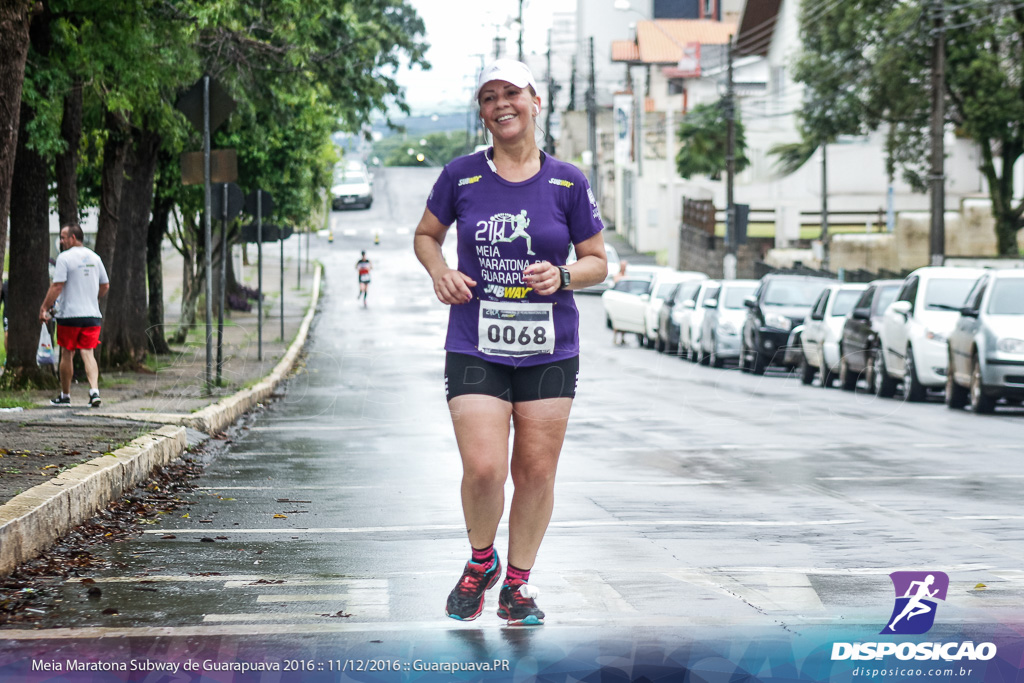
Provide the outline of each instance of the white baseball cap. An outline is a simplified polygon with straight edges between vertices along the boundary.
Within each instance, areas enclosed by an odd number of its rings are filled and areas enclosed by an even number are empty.
[[[524,88],[528,85],[532,86],[534,91],[538,90],[536,82],[529,67],[525,64],[516,60],[503,58],[495,60],[480,73],[475,93],[475,99],[479,99],[481,89],[489,82],[497,80],[508,82],[519,88]]]

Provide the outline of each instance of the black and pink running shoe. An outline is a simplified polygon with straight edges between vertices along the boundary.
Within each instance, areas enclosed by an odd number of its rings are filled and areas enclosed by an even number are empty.
[[[506,619],[509,626],[524,625],[542,625],[545,615],[538,607],[535,600],[539,595],[538,589],[525,583],[515,584],[506,583],[502,587],[499,594],[499,607],[497,611],[499,618]]]
[[[496,584],[501,574],[501,563],[495,550],[490,569],[484,569],[485,565],[468,561],[458,583],[448,596],[446,608],[446,615],[451,618],[466,621],[474,620],[480,615],[483,609],[485,592]]]

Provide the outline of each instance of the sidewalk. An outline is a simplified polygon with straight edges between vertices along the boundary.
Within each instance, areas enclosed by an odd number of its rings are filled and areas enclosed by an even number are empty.
[[[146,476],[154,465],[175,459],[185,448],[225,429],[242,414],[270,396],[279,382],[289,374],[305,339],[319,292],[320,277],[315,264],[306,267],[304,244],[300,287],[296,237],[284,244],[284,335],[281,339],[281,276],[278,244],[265,245],[263,274],[264,300],[262,359],[258,347],[258,315],[254,301],[252,312],[227,311],[224,320],[222,386],[205,390],[206,360],[205,327],[202,321],[182,345],[172,345],[172,355],[151,357],[151,373],[104,373],[100,380],[102,407],[92,410],[87,404],[88,387],[84,382],[72,384],[70,408],[49,406],[53,391],[27,393],[34,406],[20,411],[0,411],[0,577],[10,570],[11,552],[24,559],[26,539],[59,522],[78,524]],[[182,287],[182,258],[169,244],[164,247],[165,324],[168,338],[174,332],[179,318]],[[241,267],[241,257],[235,260],[236,275],[245,286],[257,288],[256,246],[249,245],[250,266]],[[213,374],[216,378],[216,324],[213,320]],[[310,251],[312,259],[323,239],[313,236]]]
[[[642,253],[635,251],[631,245],[627,242],[624,236],[613,230],[606,230],[604,233],[605,242],[615,248],[621,260],[624,260],[631,264],[640,265],[656,265],[656,259],[653,253]]]

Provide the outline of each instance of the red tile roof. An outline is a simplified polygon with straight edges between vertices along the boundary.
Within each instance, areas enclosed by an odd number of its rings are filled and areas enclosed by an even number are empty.
[[[613,41],[611,53],[612,55],[611,60],[617,62],[638,62],[640,58],[639,48],[635,41]]]

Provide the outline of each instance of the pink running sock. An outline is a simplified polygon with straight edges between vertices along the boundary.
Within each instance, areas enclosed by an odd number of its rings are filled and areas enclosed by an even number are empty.
[[[483,565],[485,571],[493,565],[494,557],[494,551],[493,544],[484,549],[480,549],[472,548],[472,554],[471,561],[475,564]]]
[[[509,564],[506,571],[506,575],[504,583],[509,584],[527,583],[530,576],[531,570],[527,569],[526,570],[520,569]]]

